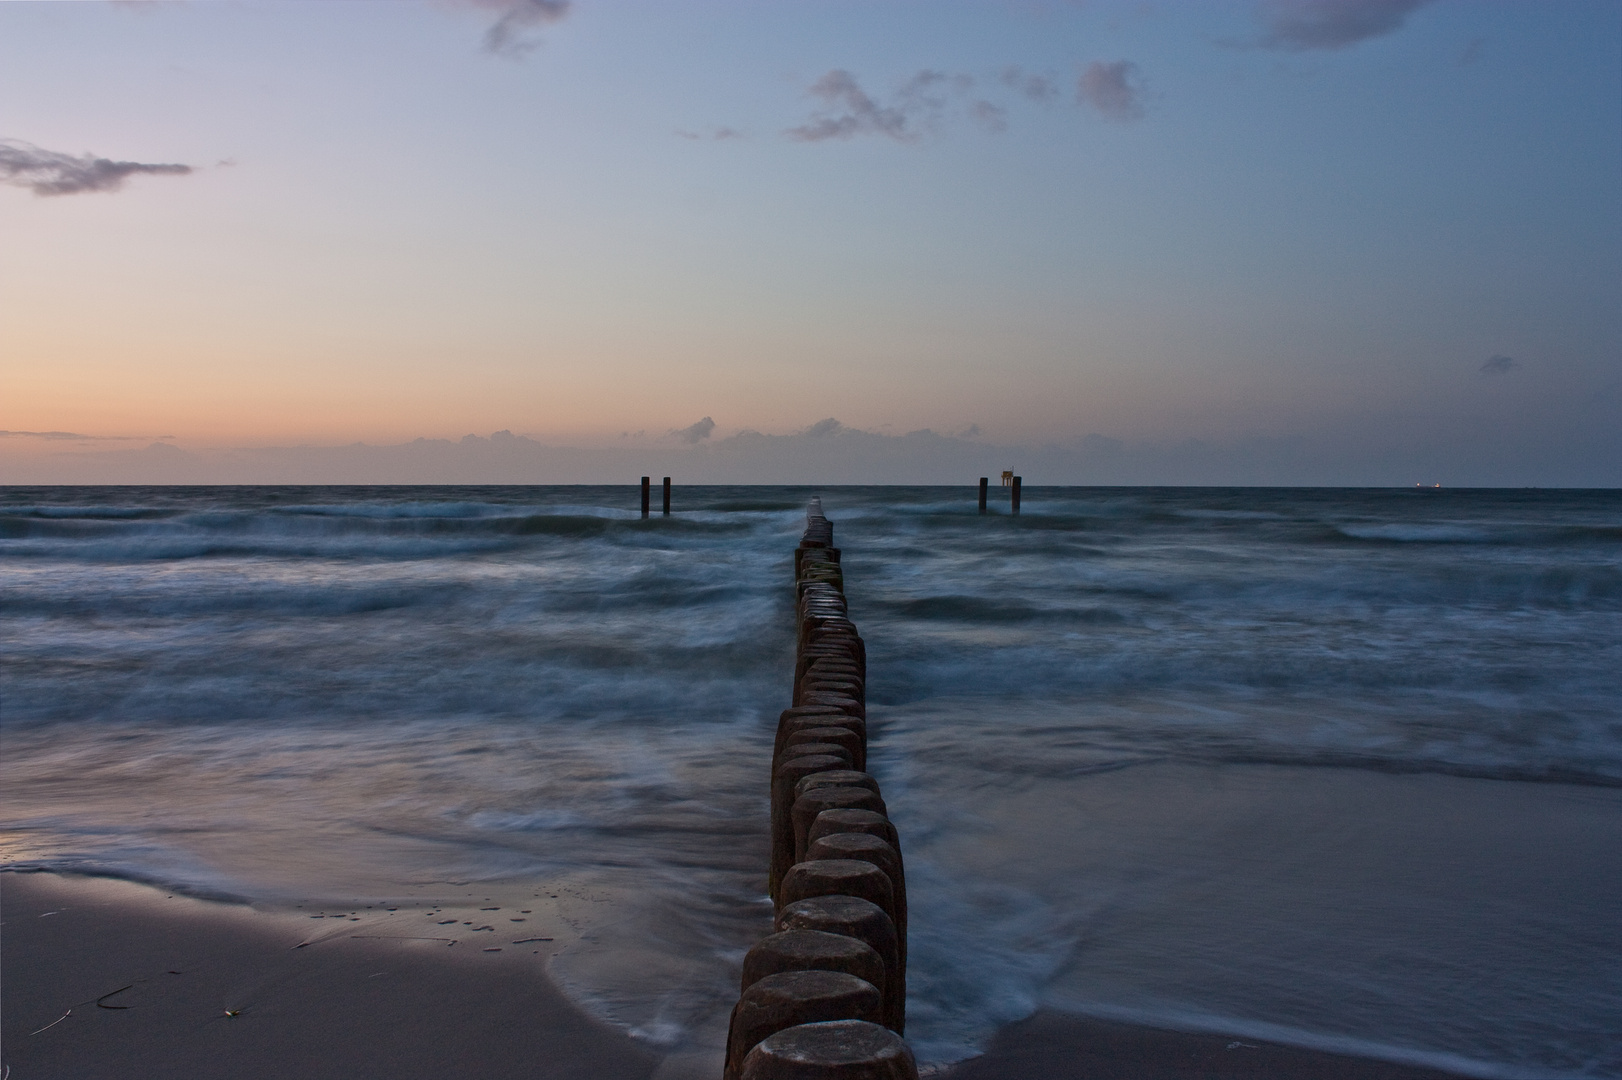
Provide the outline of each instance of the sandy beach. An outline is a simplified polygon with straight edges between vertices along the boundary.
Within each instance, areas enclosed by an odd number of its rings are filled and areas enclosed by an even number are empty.
[[[8,872],[0,877],[5,1062],[16,1078],[231,1078],[280,1077],[650,1077],[660,1065],[660,1055],[585,1015],[565,1000],[544,973],[545,942],[511,944],[529,933],[485,934],[473,949],[435,936],[438,920],[408,909],[366,911],[335,921],[192,899],[121,881]]]
[[[469,939],[436,935],[441,922],[477,922],[478,907],[377,908],[307,914],[198,900],[123,881],[40,873],[0,873],[0,976],[3,980],[4,1062],[16,1080],[281,1077],[293,1073],[313,1080],[368,1077],[693,1078],[718,1074],[718,1063],[701,1054],[664,1056],[588,1016],[566,1000],[546,975],[547,942],[522,939],[548,936],[528,929]],[[1002,1031],[985,1054],[938,1074],[960,1080],[1045,1076],[1057,1078],[1306,1078],[1418,1080],[1450,1074],[1215,1035],[1173,1032],[1041,1012]]]

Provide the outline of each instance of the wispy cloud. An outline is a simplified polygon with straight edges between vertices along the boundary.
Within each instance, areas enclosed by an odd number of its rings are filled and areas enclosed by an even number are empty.
[[[1053,79],[1046,75],[1026,72],[1018,66],[1009,66],[999,74],[998,81],[1013,90],[1034,101],[1050,101],[1058,96],[1058,88]]]
[[[186,175],[194,171],[192,166],[181,164],[154,164],[113,160],[89,154],[78,156],[47,150],[22,141],[0,139],[0,183],[29,188],[37,197],[118,191],[130,176],[142,174],[165,175]]]
[[[683,441],[691,445],[695,445],[709,438],[716,425],[711,417],[707,416],[687,427],[673,432],[677,436]]]
[[[804,143],[878,136],[902,143],[913,143],[940,130],[948,121],[965,121],[993,133],[1007,131],[1016,107],[1030,103],[1047,104],[1059,99],[1059,84],[1053,75],[1009,66],[982,77],[925,68],[905,79],[887,99],[867,90],[853,73],[843,68],[828,71],[809,86],[806,93],[821,104],[803,123],[783,131],[787,137]],[[1137,64],[1125,60],[1093,63],[1085,68],[1076,86],[1076,102],[1116,121],[1140,119],[1145,113],[1143,80]],[[711,137],[687,130],[677,133],[688,139],[721,138],[724,128]]]
[[[1123,60],[1111,62],[1094,62],[1088,65],[1079,78],[1077,90],[1078,101],[1090,106],[1109,119],[1120,121],[1136,120],[1143,115],[1141,75],[1135,63]]]
[[[1006,130],[1007,124],[1008,110],[987,100],[977,100],[970,105],[969,114],[975,121],[990,131],[999,132]]]
[[[34,438],[46,440],[68,440],[83,441],[98,438],[93,436],[64,431],[20,431],[0,430],[0,438]]]
[[[1514,359],[1506,355],[1499,354],[1491,356],[1482,363],[1479,370],[1483,375],[1501,375],[1509,372],[1519,366]]]
[[[730,127],[713,127],[706,133],[687,130],[679,130],[675,133],[681,138],[698,141],[723,141],[744,139],[748,137],[742,132]]]
[[[18,431],[0,430],[0,438],[32,438],[50,441],[144,441],[149,440],[151,436],[98,436],[65,431]],[[163,439],[172,439],[174,436],[162,436]]]
[[[908,144],[937,129],[944,119],[961,111],[973,122],[993,132],[1007,128],[1009,108],[985,97],[970,97],[980,83],[973,75],[928,69],[918,71],[900,84],[888,102],[870,95],[849,71],[835,68],[822,76],[806,91],[824,104],[804,124],[786,130],[785,134],[798,141],[815,142],[874,134]],[[999,81],[1028,96],[1040,96],[1047,84],[1044,76],[1027,76],[1012,67],[990,81],[993,91]]]
[[[1363,41],[1389,34],[1400,28],[1410,14],[1431,0],[1265,0],[1260,9],[1260,16],[1267,30],[1260,43],[1265,47],[1294,51],[1343,49]]]
[[[498,18],[487,30],[484,37],[484,47],[491,53],[519,60],[539,46],[541,41],[534,34],[539,28],[557,23],[567,15],[571,7],[571,0],[460,0],[466,6],[498,13]]]
[[[848,138],[865,134],[881,135],[902,142],[914,141],[918,136],[905,109],[899,105],[880,105],[862,89],[852,74],[841,68],[825,73],[808,88],[808,94],[823,101],[823,110],[801,125],[787,130],[786,134],[799,141],[814,142]]]

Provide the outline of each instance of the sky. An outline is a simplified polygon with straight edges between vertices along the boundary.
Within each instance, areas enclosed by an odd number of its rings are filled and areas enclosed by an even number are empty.
[[[1608,0],[1236,0],[1232,2],[682,2],[678,0],[340,0],[268,3],[0,0],[0,482],[633,482],[641,472],[738,483],[962,482],[1012,467],[1030,484],[1119,483],[1619,486],[1622,478],[1622,6]]]

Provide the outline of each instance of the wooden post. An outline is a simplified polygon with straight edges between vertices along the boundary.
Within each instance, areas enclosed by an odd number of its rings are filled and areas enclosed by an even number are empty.
[[[879,1025],[858,1020],[842,1020],[798,1025],[775,1032],[749,1051],[742,1064],[739,1080],[809,1080],[815,1077],[842,1080],[918,1080],[919,1074],[912,1052],[900,1036]]]
[[[670,516],[671,498],[671,478],[667,476],[663,478],[663,516]]]
[[[983,514],[987,513],[988,484],[988,477],[981,477],[979,481],[978,500],[978,505],[979,513]]]
[[[644,475],[641,479],[641,515],[643,519],[649,518],[650,498],[650,477]]]
[[[1021,491],[1022,477],[1017,475],[1013,477],[1011,495],[1011,510],[1013,514],[1019,514],[1021,502]]]

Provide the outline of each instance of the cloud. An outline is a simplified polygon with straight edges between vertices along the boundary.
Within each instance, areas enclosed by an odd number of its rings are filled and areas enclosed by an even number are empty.
[[[1267,29],[1260,43],[1265,47],[1294,51],[1343,49],[1363,41],[1389,34],[1400,28],[1410,14],[1430,0],[1265,0],[1260,9],[1260,16]]]
[[[1135,63],[1124,61],[1093,62],[1085,69],[1078,82],[1077,94],[1079,102],[1089,105],[1109,119],[1124,121],[1138,119],[1143,115],[1141,78]]]
[[[977,100],[970,107],[969,111],[972,118],[990,131],[999,132],[1006,130],[1008,110],[989,101],[983,100]]]
[[[905,102],[933,107],[945,106],[945,99],[934,95],[934,90],[949,89],[961,94],[971,90],[975,84],[974,77],[966,74],[951,74],[924,68],[901,85],[898,96]]]
[[[1479,371],[1486,375],[1502,375],[1519,366],[1515,360],[1508,356],[1499,354],[1490,357],[1481,364]]]
[[[999,82],[1034,101],[1044,102],[1053,100],[1058,94],[1057,86],[1049,77],[1039,74],[1027,74],[1017,66],[1010,66],[1002,71],[999,76]]]
[[[1007,130],[1013,109],[1024,101],[1046,104],[1058,99],[1059,87],[1052,75],[1028,72],[1015,64],[985,77],[923,68],[900,83],[888,100],[868,92],[848,69],[830,69],[807,88],[807,93],[822,104],[804,123],[783,131],[790,138],[807,143],[874,135],[909,144],[937,131],[947,119],[965,120],[986,131],[997,133]],[[1115,120],[1131,120],[1143,115],[1141,76],[1136,65],[1127,61],[1091,64],[1083,74],[1077,88],[1078,100]],[[682,130],[683,138],[700,139],[706,136]],[[1016,96],[1011,102],[1004,89]]]
[[[0,183],[30,188],[36,196],[52,196],[117,191],[130,176],[140,174],[169,175],[186,175],[194,171],[192,166],[181,164],[152,164],[106,159],[88,153],[78,157],[44,149],[18,140],[0,139]]]
[[[716,425],[711,417],[707,416],[687,427],[673,433],[689,445],[695,445],[710,437]]]
[[[394,445],[273,446],[184,450],[159,445],[127,450],[100,443],[42,452],[19,440],[0,439],[0,480],[7,484],[605,484],[619,487],[627,516],[635,513],[638,477],[669,474],[677,484],[946,484],[957,488],[964,513],[972,513],[976,480],[1010,467],[1030,485],[1168,485],[1409,486],[1419,477],[1452,485],[1616,487],[1622,475],[1622,450],[1614,436],[1609,397],[1590,421],[1551,431],[1472,424],[1464,442],[1439,432],[1358,427],[1296,436],[1238,437],[1220,441],[1142,442],[1096,434],[1059,444],[1009,444],[925,429],[895,436],[848,426],[830,418],[788,435],[747,431],[690,445],[629,440],[614,446],[583,447],[551,444],[504,432],[461,440],[425,438]],[[1027,511],[1040,514],[1040,493],[1027,488]]]
[[[571,0],[460,0],[467,6],[500,13],[498,19],[487,29],[484,39],[484,49],[494,54],[518,60],[539,46],[540,42],[530,33],[538,28],[558,22],[567,15],[571,7]]]
[[[879,135],[905,143],[916,142],[924,133],[936,127],[949,110],[977,85],[973,75],[922,69],[899,85],[892,101],[884,104],[866,93],[849,71],[834,69],[823,75],[807,89],[809,94],[823,101],[824,107],[803,124],[784,133],[795,140],[811,142],[850,138],[860,135]],[[969,104],[968,115],[974,121],[997,131],[1005,127],[1006,109],[984,100]]]
[[[707,134],[686,130],[679,130],[675,133],[681,138],[698,141],[724,141],[742,139],[747,137],[744,133],[730,127],[715,127]]]
[[[139,441],[150,438],[149,436],[99,436],[63,431],[16,431],[0,430],[0,438],[33,438],[51,441]],[[160,438],[174,438],[171,436],[164,436]]]
[[[815,142],[833,139],[847,139],[860,134],[876,134],[904,142],[914,141],[918,136],[910,126],[908,114],[898,106],[881,106],[866,93],[848,71],[836,69],[826,73],[808,88],[808,93],[824,102],[827,110],[822,114],[813,116],[806,124],[787,130],[786,134],[800,141]]]
[[[98,437],[63,431],[47,431],[41,432],[0,430],[0,438],[35,438],[47,440],[72,440],[83,441],[93,439]]]

